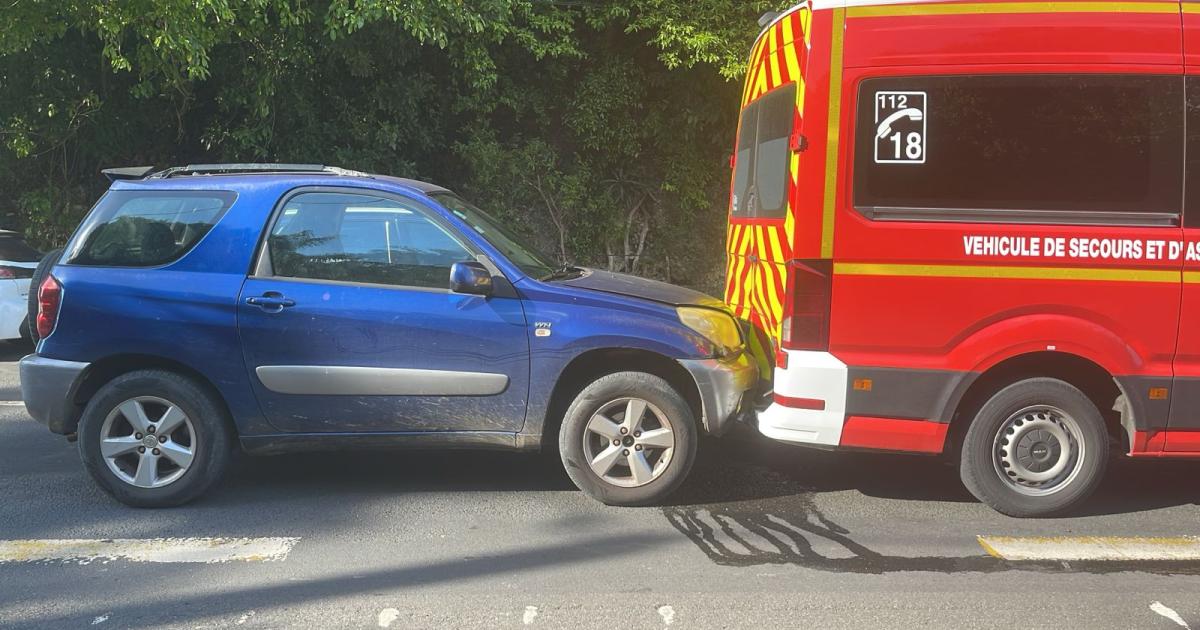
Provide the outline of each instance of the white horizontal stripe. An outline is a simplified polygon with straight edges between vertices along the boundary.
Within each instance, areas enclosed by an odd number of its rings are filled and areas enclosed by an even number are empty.
[[[813,10],[817,10],[848,7],[871,6],[875,6],[901,4],[929,4],[947,1],[945,0],[812,0],[812,6]]]
[[[978,541],[989,554],[1005,560],[1016,561],[1192,561],[1200,560],[1200,537],[1189,536],[1185,537],[1025,537],[979,536]]]
[[[0,542],[0,563],[57,561],[87,564],[98,561],[125,560],[135,562],[168,563],[219,563],[232,561],[263,562],[284,560],[300,538],[190,538],[122,539],[10,540]]]
[[[4,400],[6,401],[0,401],[0,406],[5,406],[24,407],[24,401],[10,401]]]

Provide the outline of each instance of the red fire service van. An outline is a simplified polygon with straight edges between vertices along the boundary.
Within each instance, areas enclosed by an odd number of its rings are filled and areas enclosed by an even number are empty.
[[[812,0],[768,21],[752,51],[737,139],[728,238],[727,303],[774,342],[773,401],[758,417],[760,432],[778,440],[821,447],[954,455],[966,487],[982,501],[1009,515],[1030,516],[1062,512],[1078,504],[1098,485],[1112,450],[1134,457],[1200,457],[1200,1],[923,2]]]

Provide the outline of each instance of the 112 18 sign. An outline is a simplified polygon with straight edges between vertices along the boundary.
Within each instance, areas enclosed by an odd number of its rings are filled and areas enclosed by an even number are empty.
[[[926,92],[902,91],[880,91],[875,94],[875,117],[876,131],[874,161],[878,163],[911,164],[921,164],[925,162],[926,150],[927,96]]]

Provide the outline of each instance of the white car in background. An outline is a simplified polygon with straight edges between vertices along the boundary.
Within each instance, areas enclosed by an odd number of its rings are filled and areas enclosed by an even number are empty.
[[[0,229],[0,340],[11,340],[29,336],[26,320],[31,279],[38,264],[42,257],[41,253],[27,244],[20,233]]]

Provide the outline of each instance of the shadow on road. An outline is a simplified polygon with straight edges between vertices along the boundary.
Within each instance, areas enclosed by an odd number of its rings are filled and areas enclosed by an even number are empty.
[[[1102,573],[1137,571],[1168,574],[1200,574],[1200,564],[1188,562],[1008,562],[984,555],[957,557],[886,555],[856,542],[851,532],[818,506],[817,499],[824,493],[851,490],[872,497],[906,501],[975,502],[958,481],[958,471],[944,459],[861,453],[833,453],[790,447],[743,434],[726,441],[727,449],[712,449],[672,505],[661,508],[668,521],[716,563],[725,566],[794,565],[823,571],[876,574],[903,571],[926,571],[946,573],[1027,570]],[[1128,513],[1200,503],[1200,462],[1164,462],[1116,461],[1110,468],[1106,482],[1090,503],[1072,517]],[[889,516],[881,516],[879,526],[886,530]],[[914,516],[927,506],[914,506]]]

